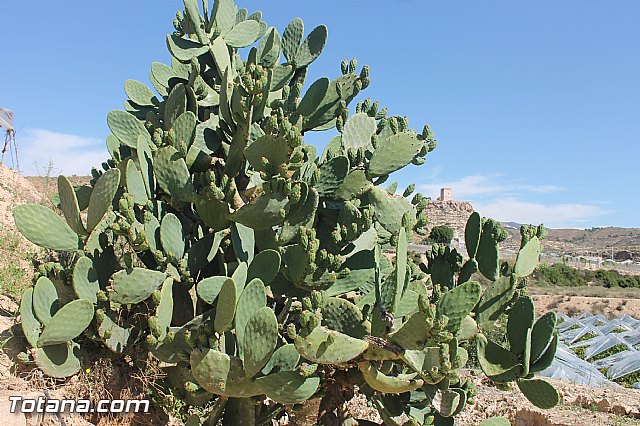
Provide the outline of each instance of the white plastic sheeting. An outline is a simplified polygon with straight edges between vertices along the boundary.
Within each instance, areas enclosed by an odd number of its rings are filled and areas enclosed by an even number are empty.
[[[13,112],[9,110],[4,108],[0,108],[0,127],[4,128],[8,131],[13,131],[14,129],[13,120],[14,116]]]
[[[567,380],[578,383],[594,386],[618,386],[611,380],[616,380],[636,372],[640,372],[640,320],[625,314],[621,317],[609,320],[605,316],[585,313],[575,319],[561,313],[557,316],[563,320],[557,327],[560,341],[555,359],[549,368],[540,373],[544,376]],[[625,350],[599,360],[591,360],[596,356],[617,345],[623,345]],[[585,360],[580,359],[573,351],[578,348],[584,348]],[[587,340],[577,341],[589,333],[596,336]],[[606,371],[606,376],[599,370]]]
[[[620,386],[609,380],[596,368],[588,362],[581,359],[574,354],[570,349],[558,346],[555,358],[551,365],[539,374],[545,377],[563,380],[585,385],[599,387],[615,387]]]

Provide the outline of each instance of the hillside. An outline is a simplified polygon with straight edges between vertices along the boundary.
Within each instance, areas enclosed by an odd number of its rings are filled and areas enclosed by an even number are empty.
[[[603,227],[587,229],[549,229],[549,234],[545,241],[545,252],[571,256],[600,257],[604,259],[619,261],[632,260],[640,263],[640,228]],[[508,223],[506,226],[512,236],[506,246],[514,246],[518,244],[520,238],[518,224]]]

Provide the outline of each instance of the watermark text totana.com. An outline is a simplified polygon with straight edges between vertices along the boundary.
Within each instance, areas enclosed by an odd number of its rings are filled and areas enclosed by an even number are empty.
[[[148,413],[150,408],[150,404],[149,400],[137,399],[125,400],[121,399],[92,401],[87,399],[50,399],[43,397],[39,397],[35,399],[31,399],[20,396],[9,396],[10,412],[13,413],[19,412],[24,413],[60,413],[64,412],[71,413]]]

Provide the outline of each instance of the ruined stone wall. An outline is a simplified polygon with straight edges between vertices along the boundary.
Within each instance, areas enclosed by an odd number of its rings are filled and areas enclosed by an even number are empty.
[[[435,226],[440,225],[444,225],[448,226],[454,230],[454,240],[458,239],[462,243],[464,239],[464,231],[467,220],[474,210],[471,204],[465,201],[444,201],[432,200],[427,207],[427,212],[429,220],[428,228],[430,229]]]

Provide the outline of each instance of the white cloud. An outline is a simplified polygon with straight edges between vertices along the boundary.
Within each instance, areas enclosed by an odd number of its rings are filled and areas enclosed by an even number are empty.
[[[87,138],[71,134],[58,133],[43,129],[27,129],[16,136],[18,147],[18,156],[21,170],[24,175],[43,175],[49,163],[53,165],[52,175],[65,174],[63,175],[89,175],[92,167],[99,168],[101,163],[109,157],[104,141],[96,138]]]
[[[484,216],[493,218],[502,221],[506,221],[515,222],[523,224],[536,224],[543,223],[550,228],[572,228],[588,226],[595,218],[610,212],[598,206],[583,204],[546,204],[526,202],[513,198],[505,198],[490,201],[485,203],[479,202],[473,203],[474,209]]]
[[[555,185],[538,185],[524,184],[512,181],[507,181],[499,175],[470,175],[455,181],[444,181],[433,183],[419,185],[419,190],[424,194],[433,198],[438,198],[441,188],[446,187],[452,188],[452,192],[455,199],[463,200],[470,197],[479,196],[485,196],[503,194],[512,194],[524,192],[537,193],[549,193],[563,190],[563,188]],[[495,180],[500,176],[500,181]]]

